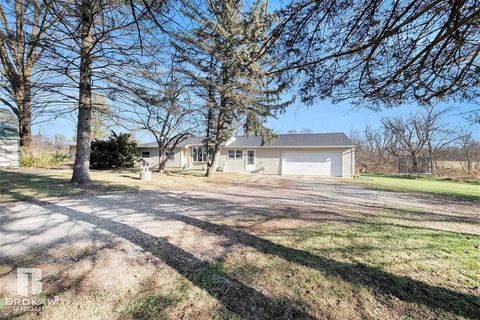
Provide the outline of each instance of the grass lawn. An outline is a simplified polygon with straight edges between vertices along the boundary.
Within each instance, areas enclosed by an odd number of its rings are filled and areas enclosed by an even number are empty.
[[[480,211],[476,203],[453,198],[446,204],[431,201],[418,191],[478,199],[474,193],[480,185],[456,182],[374,176],[363,177],[356,181],[376,188],[413,191],[407,209],[393,205],[396,194],[385,191],[381,201],[350,197],[350,188],[343,189],[345,181],[323,183],[313,179],[305,179],[297,186],[289,179],[220,173],[215,179],[204,179],[198,171],[154,176],[153,181],[140,181],[134,171],[92,171],[94,184],[85,189],[69,185],[70,170],[0,170],[0,201],[9,202],[24,198],[46,199],[28,206],[9,203],[3,207],[0,251],[22,246],[34,248],[26,254],[0,255],[0,318],[47,319],[267,319],[480,319]],[[19,313],[1,304],[2,298],[16,294],[16,267],[40,267],[43,272],[43,299],[58,296],[60,302],[38,313]],[[181,192],[127,192],[97,197],[50,201],[48,197],[89,194],[120,190],[175,190]],[[41,250],[33,250],[42,240],[44,244]],[[383,203],[390,196],[392,203]]]
[[[233,250],[227,250],[222,257],[187,275],[179,273],[174,267],[165,265],[151,256],[140,255],[128,245],[111,246],[96,243],[93,249],[79,250],[72,246],[62,246],[41,255],[23,258],[22,265],[33,263],[42,266],[47,275],[44,287],[46,296],[58,295],[62,303],[47,309],[37,318],[53,320],[69,318],[88,319],[246,319],[240,313],[264,315],[273,314],[282,319],[476,319],[480,316],[480,249],[480,236],[390,225],[377,221],[365,221],[365,223],[343,223],[333,222],[305,228],[284,229],[256,236],[238,237],[234,240],[239,246]],[[246,312],[239,300],[230,301],[231,297],[250,301]],[[25,318],[36,319],[35,314],[29,313]],[[112,274],[117,281],[111,284]]]
[[[72,169],[22,169],[0,170],[0,203],[36,198],[61,197],[83,195],[94,195],[111,191],[173,189],[193,188],[215,184],[228,184],[247,179],[248,175],[218,172],[214,178],[207,179],[203,178],[204,173],[199,170],[181,171],[171,171],[161,175],[154,172],[152,181],[140,181],[139,173],[134,170],[91,170],[91,176],[93,183],[85,187],[70,184]]]
[[[312,228],[292,229],[265,235],[265,239],[286,248],[280,255],[272,248],[268,247],[262,251],[249,248],[230,254],[221,266],[225,273],[261,290],[295,298],[298,304],[304,306],[319,319],[331,318],[336,319],[371,318],[382,319],[448,319],[453,317],[447,310],[466,315],[473,312],[480,316],[480,300],[478,296],[480,284],[480,237],[418,228],[408,228],[384,224],[380,221],[364,223],[330,223]],[[382,292],[381,299],[373,292]]]
[[[381,189],[416,192],[421,192],[437,194],[475,200],[480,200],[480,182],[466,182],[443,180],[419,177],[414,179],[397,176],[380,175],[370,174],[362,174],[360,178],[354,182],[365,185],[369,187]]]

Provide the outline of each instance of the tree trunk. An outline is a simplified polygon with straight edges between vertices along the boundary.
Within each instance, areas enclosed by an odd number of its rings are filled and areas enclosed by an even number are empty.
[[[214,176],[218,166],[220,155],[221,148],[220,147],[219,143],[216,143],[214,147],[214,151],[212,155],[212,160],[210,165],[208,166],[207,167],[207,171],[206,176],[208,177],[212,177]],[[208,157],[208,150],[207,152],[207,159]]]
[[[29,111],[25,112],[25,111],[20,115],[19,125],[20,143],[20,147],[25,151],[30,153],[32,141],[31,120],[31,112]]]
[[[417,159],[415,155],[413,155],[411,156],[412,162],[412,171],[413,173],[417,173],[418,169],[418,163]]]
[[[469,155],[467,154],[466,158],[467,170],[467,174],[470,175],[472,170],[472,162]]]
[[[92,95],[92,67],[91,54],[93,42],[93,35],[92,37],[94,18],[88,1],[84,1],[83,5],[82,20],[81,42],[80,63],[79,105],[77,129],[76,153],[75,160],[71,182],[74,183],[85,184],[91,182],[89,171],[90,157],[91,129],[91,125],[92,105],[91,101]]]
[[[158,172],[161,173],[165,173],[165,167],[167,159],[166,160],[165,152],[162,151],[162,149],[159,149],[159,161]]]
[[[208,158],[208,150],[210,145],[211,139],[211,130],[213,113],[212,109],[209,107],[207,118],[206,137],[204,145],[205,148],[207,153],[207,170],[211,163]]]
[[[24,78],[16,93],[16,103],[18,107],[19,135],[20,133],[20,145],[24,151],[29,152],[31,148],[32,139],[31,120],[32,122],[31,101],[31,85],[29,80]]]

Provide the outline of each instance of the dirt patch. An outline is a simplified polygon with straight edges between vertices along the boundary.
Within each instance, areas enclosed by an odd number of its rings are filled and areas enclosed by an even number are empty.
[[[125,191],[85,198],[81,197],[53,201],[19,202],[1,209],[0,284],[2,298],[16,295],[15,272],[19,266],[40,267],[44,274],[44,293],[45,297],[58,296],[62,302],[39,313],[24,313],[25,318],[127,319],[150,318],[194,319],[239,318],[255,319],[328,318],[334,319],[377,318],[400,318],[407,314],[412,318],[477,318],[480,314],[478,262],[480,257],[480,209],[476,203],[450,200],[434,196],[371,190],[336,179],[298,178],[250,176],[230,183],[192,182],[190,189],[180,188],[168,192],[151,190]],[[16,314],[11,308],[4,308],[0,311],[4,316]]]

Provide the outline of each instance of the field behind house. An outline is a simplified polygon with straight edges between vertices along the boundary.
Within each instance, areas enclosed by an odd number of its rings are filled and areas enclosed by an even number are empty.
[[[363,174],[356,182],[370,187],[387,190],[412,192],[429,193],[454,197],[467,198],[474,200],[480,200],[480,182],[472,181],[459,181],[443,179],[423,177],[408,177],[389,175],[367,174]]]

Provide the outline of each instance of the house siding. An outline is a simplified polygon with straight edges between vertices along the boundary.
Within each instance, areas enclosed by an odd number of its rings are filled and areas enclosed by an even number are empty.
[[[256,171],[261,174],[273,175],[277,175],[281,174],[281,159],[283,150],[277,149],[256,149]]]
[[[204,169],[204,171],[207,167],[207,163],[205,162],[197,162],[193,161],[191,154],[191,147],[187,147],[189,148],[184,148],[185,161],[185,168],[192,169]],[[226,148],[222,148],[220,154],[218,166],[218,170],[223,171],[225,170]]]
[[[297,151],[301,152],[310,151],[333,152],[342,154],[342,176],[350,178],[354,176],[354,148],[333,148],[267,148],[258,147],[254,148],[245,148],[239,147],[233,148],[225,147],[221,149],[218,166],[218,170],[229,172],[237,172],[242,173],[246,172],[245,165],[246,150],[255,150],[255,169],[248,172],[270,175],[282,175],[282,156],[283,152],[292,151]],[[175,148],[175,160],[167,160],[166,167],[169,168],[206,169],[207,165],[206,162],[193,162],[191,155],[191,147],[184,148]],[[141,148],[140,151],[150,151],[151,158],[144,158],[153,166],[158,165],[158,148]],[[242,150],[243,155],[241,159],[228,159],[228,150]]]
[[[244,166],[245,160],[245,150],[241,148],[225,148],[222,150],[223,154],[222,158],[224,159],[224,164],[225,162],[224,168],[225,172],[245,172],[245,164]],[[228,150],[242,150],[242,158],[229,159],[228,156]]]
[[[207,163],[205,162],[197,161],[193,161],[191,149],[191,147],[187,147],[189,148],[184,148],[184,152],[185,158],[186,168],[193,169],[206,169],[207,165]]]
[[[19,140],[10,140],[2,139],[0,142],[0,167],[19,167]]]
[[[146,151],[150,152],[150,158],[144,158],[150,165],[150,166],[154,167],[158,166],[159,162],[159,149],[157,148],[140,148],[139,150],[141,156],[141,152],[146,152]],[[181,168],[181,157],[182,149],[178,148],[177,148],[175,149],[174,150],[174,159],[171,159],[167,160],[166,164],[166,168]]]
[[[224,171],[226,170],[226,162],[227,152],[227,148],[222,148],[220,152],[220,157],[218,165],[219,170]]]
[[[342,153],[342,177],[353,177],[352,168],[352,152],[354,152],[352,148],[270,148],[248,148],[249,149],[256,149],[256,163],[254,172],[269,175],[280,175],[282,171],[281,164],[282,166],[282,153],[289,151],[310,151],[333,152]],[[229,172],[245,172],[245,151],[247,148],[244,148],[244,155],[242,159],[228,159],[225,153],[226,171]]]
[[[355,149],[351,148],[342,152],[342,176],[351,178],[354,174],[354,172],[352,172],[353,166],[352,160],[352,156],[354,156],[354,150]]]

